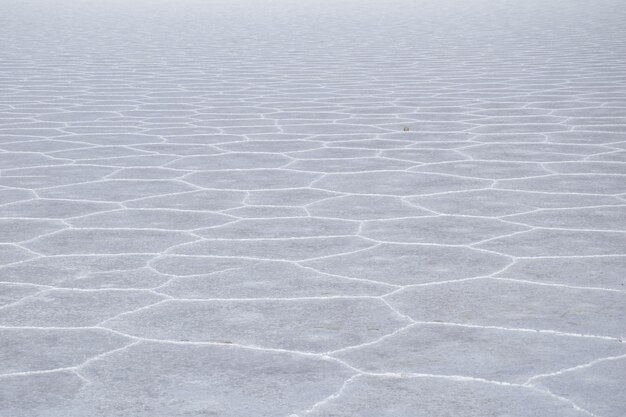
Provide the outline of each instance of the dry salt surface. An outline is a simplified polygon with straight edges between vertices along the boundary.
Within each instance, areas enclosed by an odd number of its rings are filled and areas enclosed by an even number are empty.
[[[626,415],[626,10],[622,0],[488,0],[264,1],[0,0],[0,417],[622,417]]]

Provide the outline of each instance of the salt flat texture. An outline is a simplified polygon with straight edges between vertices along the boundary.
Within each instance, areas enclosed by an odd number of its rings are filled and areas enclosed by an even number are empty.
[[[626,66],[626,8],[621,0],[378,0],[374,1],[0,0],[0,417],[546,417],[626,417]]]

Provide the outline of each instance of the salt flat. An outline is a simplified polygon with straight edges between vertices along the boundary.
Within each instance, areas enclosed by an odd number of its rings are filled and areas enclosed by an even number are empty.
[[[620,0],[392,0],[388,1],[0,0],[0,417],[487,417],[622,417],[626,415],[626,46],[626,9]]]

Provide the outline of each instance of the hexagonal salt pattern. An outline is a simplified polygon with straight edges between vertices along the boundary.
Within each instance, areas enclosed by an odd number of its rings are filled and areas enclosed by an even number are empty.
[[[626,392],[626,85],[624,76],[626,11],[620,0],[573,1],[505,0],[381,1],[262,2],[253,1],[90,1],[0,0],[0,391],[0,417],[203,417],[421,417],[623,417]]]

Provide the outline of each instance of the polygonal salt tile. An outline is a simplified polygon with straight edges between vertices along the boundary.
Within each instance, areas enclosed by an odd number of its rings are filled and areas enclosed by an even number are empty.
[[[5,217],[53,218],[59,219],[85,215],[97,212],[117,209],[121,206],[113,203],[80,201],[45,199],[33,199],[35,200],[23,201],[5,205],[0,208],[0,216]]]
[[[586,417],[586,413],[576,410],[568,403],[534,390],[518,386],[507,386],[483,382],[421,377],[405,378],[358,376],[346,384],[340,395],[331,398],[308,413],[299,414],[299,416],[324,417],[330,416],[337,417],[371,416],[382,417],[453,417],[457,416],[470,417],[500,416],[515,417],[555,416],[564,417]]]
[[[0,136],[0,143],[3,144],[3,149],[5,144],[9,146],[18,144],[21,142],[27,144],[33,141],[46,141],[48,140],[37,135],[30,136],[18,133],[19,134],[11,134],[4,132]],[[11,119],[15,116],[9,113],[8,113],[2,113],[1,118],[4,119],[8,118]]]
[[[557,174],[545,177],[522,179],[502,180],[497,182],[496,187],[504,189],[509,189],[527,191],[535,191],[561,193],[577,193],[600,194],[617,194],[626,192],[626,182],[623,176],[618,175],[598,174]]]
[[[130,290],[126,291],[108,290],[86,291],[60,290],[50,290],[31,297],[19,303],[8,306],[0,310],[0,325],[7,326],[62,327],[70,327],[93,326],[102,321],[124,312],[134,310],[161,301],[163,297],[147,292]]]
[[[311,215],[326,217],[331,217],[355,220],[384,219],[388,218],[409,217],[430,216],[432,213],[409,204],[396,197],[383,196],[350,195],[328,199],[310,204],[307,208]]]
[[[69,220],[69,223],[76,227],[87,228],[91,227],[106,228],[132,228],[136,229],[147,228],[175,230],[189,230],[220,225],[236,220],[232,217],[216,213],[209,213],[197,211],[166,210],[162,209],[123,209],[104,213],[100,213]]]
[[[172,179],[182,177],[188,173],[184,171],[166,168],[152,167],[136,167],[134,168],[124,168],[108,177],[112,179]]]
[[[413,197],[407,200],[411,202],[430,210],[447,214],[458,214],[495,217],[532,211],[538,208],[558,208],[592,206],[603,204],[622,204],[616,197],[606,196],[566,194],[559,194],[524,192],[507,190],[489,190],[463,191],[440,195]]]
[[[539,133],[512,133],[493,133],[491,134],[479,134],[472,137],[472,141],[475,142],[489,143],[494,142],[496,143],[501,142],[524,142],[528,143],[539,142],[545,142],[546,140],[545,134]],[[521,109],[517,109],[514,111],[521,111]],[[496,111],[501,111],[499,110],[493,110]],[[506,110],[507,112],[510,110]]]
[[[615,124],[603,123],[582,125],[578,125],[574,127],[575,130],[584,131],[589,131],[598,132],[596,131],[605,132],[609,132],[626,133],[626,130],[623,123],[619,123],[623,120],[621,118],[616,120]]]
[[[22,248],[9,244],[0,244],[0,266],[23,261],[36,257],[36,255]]]
[[[539,379],[534,382],[540,386],[546,387],[554,394],[566,398],[581,407],[597,415],[609,417],[623,417],[626,413],[626,405],[623,400],[626,395],[626,391],[624,381],[626,381],[626,355],[619,358],[600,361],[591,366],[573,370],[557,375]]]
[[[521,283],[487,278],[477,280],[431,286],[409,288],[388,297],[388,301],[400,311],[418,321],[459,323],[482,326],[498,326],[516,328],[542,330],[551,330],[576,334],[587,334],[613,337],[618,338],[626,336],[626,324],[623,319],[626,302],[626,294],[619,292],[571,288]]]
[[[290,188],[306,187],[313,181],[319,177],[319,174],[289,171],[278,169],[250,169],[246,170],[229,170],[210,172],[195,173],[186,177],[187,182],[206,188],[244,190],[267,189]]]
[[[415,165],[414,163],[392,160],[381,158],[356,158],[354,159],[330,159],[308,160],[298,160],[288,165],[288,169],[302,171],[328,173],[333,172],[355,172],[385,170],[403,170],[411,167]]]
[[[554,123],[555,124],[541,123],[522,123],[520,124],[504,124],[482,125],[471,130],[472,133],[524,133],[547,132],[557,132],[567,130],[566,126]]]
[[[473,127],[473,125],[468,123],[449,121],[440,122],[436,121],[424,121],[420,122],[416,122],[404,124],[386,124],[385,128],[393,130],[400,130],[407,126],[412,130],[418,132],[461,132],[469,129]]]
[[[472,145],[466,142],[475,135],[464,132],[429,132],[413,131],[403,132],[396,132],[383,134],[379,136],[383,138],[406,140],[410,140],[414,142],[413,148],[446,149],[453,148],[460,146]]]
[[[450,216],[438,216],[436,217],[427,217],[391,220],[368,221],[364,223],[360,235],[380,241],[391,242],[430,243],[464,245],[495,237],[530,229],[523,226],[519,226],[492,219]]]
[[[461,161],[459,162],[453,162],[434,164],[429,164],[412,168],[411,172],[428,172],[448,174],[477,178],[492,179],[498,179],[539,176],[546,175],[550,173],[542,168],[540,164],[536,163],[522,163],[491,161]]]
[[[56,397],[43,394],[47,387],[42,384],[32,384],[35,395],[36,412],[63,411],[63,416],[74,417],[102,414],[113,417],[131,416],[138,417],[151,417],[157,415],[174,415],[235,417],[288,415],[295,409],[302,409],[333,394],[353,372],[332,361],[315,357],[246,349],[228,346],[179,345],[142,343],[106,356],[83,367],[80,371],[91,383],[65,397],[61,394]],[[11,400],[8,409],[20,411],[31,403],[25,401],[21,403]],[[20,394],[13,379],[5,388],[8,394]],[[60,385],[48,391],[57,394],[64,380],[60,379]],[[29,394],[19,398],[31,399]]]
[[[222,153],[222,151],[212,146],[197,144],[172,144],[162,143],[160,144],[147,144],[134,146],[135,149],[138,149],[151,152],[157,152],[160,154],[169,154],[185,156],[192,155],[210,155]]]
[[[626,162],[626,151],[614,151],[612,152],[608,152],[604,154],[600,154],[589,157],[589,160],[593,161],[597,161],[620,162]]]
[[[405,140],[373,139],[366,139],[364,140],[361,139],[357,140],[334,141],[326,146],[331,147],[347,148],[362,149],[375,149],[379,150],[388,149],[401,149],[413,144],[413,142]],[[388,162],[392,162],[390,159]]]
[[[135,208],[154,208],[209,211],[218,211],[242,206],[246,193],[239,191],[207,190],[205,191],[196,191],[176,194],[143,198],[126,202],[124,206]]]
[[[356,158],[377,157],[377,150],[373,149],[364,149],[354,148],[350,149],[342,148],[334,148],[328,147],[326,148],[322,148],[305,151],[292,152],[284,154],[290,157],[300,160],[335,159],[349,159]]]
[[[445,149],[403,149],[401,150],[397,149],[395,150],[386,150],[381,152],[381,156],[388,158],[410,161],[418,163],[432,163],[450,161],[466,160],[470,158],[458,151]]]
[[[524,108],[520,109],[490,109],[478,111],[472,111],[471,113],[475,115],[491,116],[498,117],[513,117],[522,115],[527,116],[546,115],[550,114],[550,111],[546,109],[528,108]]]
[[[594,132],[569,131],[565,132],[554,132],[547,135],[549,142],[562,143],[575,143],[595,145],[600,144],[618,142],[625,139],[626,135],[621,133],[609,132]],[[581,110],[586,112],[593,109],[586,108]]]
[[[39,138],[52,137],[58,137],[63,135],[67,133],[58,129],[48,128],[39,128],[35,127],[31,128],[25,127],[15,127],[11,128],[4,128],[0,129],[0,137],[6,135],[13,136],[11,135],[20,136],[35,136]],[[3,101],[7,100],[7,96],[3,96]]]
[[[255,141],[236,142],[219,145],[219,148],[235,152],[263,152],[280,153],[300,151],[323,147],[321,143],[307,140],[253,140]]]
[[[99,180],[115,171],[114,168],[100,166],[82,165],[65,165],[63,166],[57,166],[35,167],[16,169],[6,171],[4,176],[0,177],[0,183],[4,185],[25,188],[33,188],[54,187],[62,185],[79,183]],[[42,193],[37,195],[43,197]]]
[[[412,107],[406,107],[393,105],[387,106],[380,105],[382,106],[367,106],[352,107],[345,109],[345,113],[353,115],[362,114],[387,115],[392,115],[406,113],[411,113],[416,110]]]
[[[31,285],[27,285],[6,283],[0,283],[0,306],[2,306],[14,303],[24,298],[32,295],[40,291],[41,291],[41,287]]]
[[[184,276],[208,274],[229,269],[239,269],[249,265],[255,264],[258,262],[253,260],[204,256],[174,255],[164,255],[158,257],[150,262],[150,267],[161,273],[176,276]]]
[[[337,296],[350,295],[354,296],[367,295],[382,295],[390,291],[393,287],[327,275],[289,263],[281,262],[270,262],[266,261],[229,269],[222,272],[217,272],[207,275],[183,277],[173,280],[163,287],[159,288],[159,292],[179,298],[280,298]]]
[[[568,209],[554,209],[550,210],[546,209],[531,213],[511,216],[504,219],[539,227],[582,229],[611,230],[626,230],[626,206],[607,206],[605,207],[599,207]]]
[[[379,299],[340,298],[336,299],[213,301],[168,301],[147,309],[123,315],[106,322],[104,326],[133,335],[154,339],[186,340],[200,342],[219,342],[312,352],[321,352],[333,350],[374,340],[407,324],[408,320],[398,316]]]
[[[307,211],[302,207],[276,206],[245,206],[224,210],[222,213],[241,218],[269,219],[276,218],[308,217]]]
[[[153,288],[163,284],[171,278],[170,276],[161,274],[149,268],[140,268],[142,269],[104,272],[95,272],[69,279],[66,279],[56,285],[57,288],[92,289],[125,288],[134,289]]]
[[[65,161],[61,159],[57,159],[37,153],[26,152],[22,153],[14,152],[7,152],[3,153],[0,153],[0,165],[2,169],[19,168],[66,164],[72,161]]]
[[[552,114],[554,115],[566,117],[590,117],[592,116],[600,118],[603,117],[622,117],[626,116],[626,111],[622,108],[587,108],[583,109],[566,109],[553,111]]]
[[[3,281],[14,282],[25,282],[37,284],[50,285],[66,280],[80,279],[88,276],[92,273],[115,271],[120,272],[144,267],[148,258],[144,255],[112,255],[110,256],[65,256],[45,257],[29,260],[18,264],[5,266],[0,269]]]
[[[338,194],[322,190],[304,188],[299,189],[281,190],[251,191],[246,199],[246,203],[252,205],[292,206],[300,206],[310,204],[315,202],[321,200],[338,195]]]
[[[373,246],[372,242],[356,237],[317,237],[313,238],[295,238],[240,240],[225,240],[201,241],[178,247],[172,250],[173,254],[236,257],[258,259],[288,260],[298,261],[357,251]]]
[[[0,354],[0,374],[11,373],[48,370],[76,366],[93,357],[124,346],[130,343],[131,339],[101,329],[48,329],[9,328],[0,330],[0,336],[3,348]]]
[[[146,155],[122,157],[92,159],[88,161],[91,164],[104,166],[121,168],[142,167],[154,167],[163,166],[179,158],[178,156],[170,155],[156,155],[152,154],[150,155]]]
[[[357,233],[360,223],[343,220],[326,219],[311,217],[305,218],[290,218],[255,220],[253,219],[246,219],[225,225],[213,227],[203,230],[198,231],[197,234],[209,239],[234,239],[257,238],[279,238],[354,235]]]
[[[626,353],[626,344],[615,341],[547,334],[461,327],[435,324],[417,324],[377,343],[357,348],[340,351],[331,355],[367,372],[380,373],[388,372],[432,374],[453,376],[458,375],[522,384],[531,377],[538,374],[552,372],[571,367],[603,357]]]
[[[254,133],[245,136],[252,141],[268,141],[266,140],[275,141],[296,141],[307,140],[311,139],[311,141],[319,145],[319,142],[325,140],[322,138],[316,138],[312,139],[309,135],[301,134],[272,133]],[[245,139],[238,142],[246,141]]]
[[[499,144],[490,143],[463,149],[463,153],[469,155],[475,159],[530,162],[576,161],[584,159],[585,155],[589,155],[608,150],[602,146],[586,145],[548,144],[534,144],[531,146],[525,143],[497,143]]]
[[[269,133],[281,133],[279,126],[269,125],[264,126],[240,126],[224,127],[220,130],[227,134],[244,135],[254,134]]]
[[[533,281],[541,283],[550,283],[588,287],[609,288],[624,290],[626,286],[626,257],[622,256],[603,256],[605,257],[556,258],[517,259],[515,263],[505,270],[495,275],[504,278]]]
[[[225,105],[217,107],[211,107],[210,109],[206,109],[206,111],[198,112],[202,114],[208,113],[215,114],[238,114],[242,115],[259,114],[271,112],[275,111],[275,109],[252,106],[246,106],[238,105],[233,102],[233,105]],[[187,95],[191,95],[189,92]]]
[[[315,260],[301,263],[306,266],[310,266],[322,272],[357,278],[366,279],[400,285],[406,285],[458,279],[488,275],[496,272],[510,263],[509,259],[503,256],[474,250],[469,248],[395,244],[384,244],[352,254],[334,256],[325,259]]]
[[[70,416],[67,406],[69,401],[73,400],[84,385],[84,381],[77,375],[69,371],[61,371],[51,373],[11,376],[2,378],[0,386],[0,417],[52,417],[62,415],[69,417],[79,417],[78,413]]]
[[[93,254],[158,253],[176,245],[197,240],[197,238],[182,232],[154,230],[142,230],[114,229],[110,230],[98,229],[73,229],[62,231],[58,233],[44,237],[35,239],[24,245],[29,249],[49,255]]]
[[[583,161],[585,162],[567,162],[551,163],[543,164],[546,168],[558,173],[575,174],[591,174],[595,173],[602,174],[626,174],[626,164],[619,162],[617,162]]]
[[[71,159],[76,161],[103,158],[111,158],[132,156],[141,155],[145,155],[148,153],[141,151],[124,146],[97,146],[87,148],[59,151],[48,154],[54,157],[59,158]]]
[[[102,118],[119,116],[119,114],[112,112],[84,112],[70,111],[72,112],[54,113],[43,115],[37,117],[38,120],[67,122],[86,121],[97,120]]]
[[[171,118],[181,118],[191,117],[197,114],[193,111],[185,110],[163,109],[153,109],[149,110],[144,109],[140,110],[132,110],[120,112],[123,116],[142,118],[158,118],[162,119]]]
[[[152,136],[143,134],[123,133],[116,133],[114,134],[86,134],[74,135],[62,138],[64,139],[75,139],[84,142],[101,145],[123,145],[127,146],[137,144],[157,142],[163,140],[157,136]]]
[[[18,219],[0,219],[0,243],[8,243],[19,242],[31,239],[41,235],[48,234],[68,227],[62,223],[54,221]]]
[[[285,133],[297,133],[313,135],[332,134],[344,134],[367,133],[383,133],[387,131],[373,126],[363,125],[354,125],[337,123],[329,124],[310,124],[308,125],[304,124],[284,126],[280,130]]]
[[[524,114],[524,111],[513,115],[499,115],[486,118],[482,118],[479,122],[483,125],[495,125],[518,124],[524,124],[535,123],[539,124],[550,123],[560,123],[566,120],[562,117],[557,117],[550,115],[536,115]],[[541,129],[537,129],[537,131],[541,131]]]
[[[188,170],[195,170],[199,171],[208,170],[239,169],[268,168],[276,168],[281,167],[289,163],[291,159],[281,155],[266,153],[242,153],[227,153],[219,155],[203,156],[190,156],[178,159],[166,165],[169,168]]]
[[[285,111],[279,111],[281,112],[272,113],[266,116],[273,119],[282,120],[296,119],[303,118],[325,120],[334,120],[343,118],[345,115],[344,113],[328,112],[319,112],[311,113],[307,112]]]
[[[280,122],[278,125],[275,120],[269,119],[237,119],[233,118],[226,120],[214,119],[196,123],[197,125],[208,126],[214,126],[223,127],[225,132],[232,133],[237,132],[252,135],[261,135],[273,132],[280,133],[280,127],[287,125],[294,125],[310,123],[315,123],[316,119],[294,119]],[[308,136],[304,135],[296,134],[293,136]],[[261,147],[262,145],[258,143],[257,147]],[[297,146],[293,148],[299,149]],[[242,148],[247,150],[250,148]]]
[[[407,196],[411,195],[428,194],[483,188],[490,186],[491,181],[475,179],[467,179],[436,174],[413,173],[398,171],[380,171],[376,172],[341,174],[328,174],[313,183],[312,187],[335,191],[356,194],[373,194]]]
[[[220,133],[220,130],[216,128],[204,127],[187,126],[183,127],[161,127],[149,128],[142,131],[142,133],[149,135],[163,136],[167,136],[174,135],[172,136],[185,135],[192,135],[196,134],[201,135],[216,133],[214,134]]]
[[[0,189],[0,204],[7,204],[20,201],[34,199],[36,197],[33,192],[27,190],[13,189]]]
[[[591,231],[571,230],[537,229],[520,233],[515,235],[502,237],[478,244],[476,247],[520,257],[565,256],[602,255],[626,255],[626,232]]]
[[[46,198],[73,199],[103,201],[110,201],[112,202],[136,199],[143,197],[183,192],[193,189],[189,185],[173,180],[169,181],[165,180],[105,180],[96,182],[56,187],[39,191],[40,196]]]

